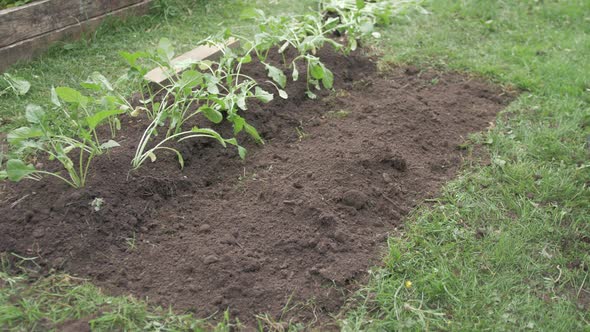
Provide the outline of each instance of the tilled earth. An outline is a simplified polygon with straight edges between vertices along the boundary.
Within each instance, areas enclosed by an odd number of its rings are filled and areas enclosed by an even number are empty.
[[[288,320],[329,324],[329,315],[336,313],[372,265],[378,264],[388,234],[400,227],[404,216],[426,198],[433,197],[441,186],[456,174],[465,154],[459,147],[470,133],[484,130],[512,97],[491,84],[455,73],[422,72],[409,66],[378,73],[373,60],[357,53],[346,57],[323,50],[320,58],[335,72],[335,92],[323,92],[320,101],[306,100],[304,77],[288,86],[289,99],[251,105],[245,116],[261,133],[267,144],[258,145],[241,136],[250,155],[242,162],[233,149],[224,149],[214,142],[198,141],[180,147],[186,157],[184,171],[172,155],[161,154],[156,162],[134,172],[129,172],[131,158],[147,119],[124,118],[125,129],[119,140],[122,146],[95,161],[87,188],[77,191],[51,179],[2,185],[0,193],[0,251],[36,258],[42,273],[52,268],[91,280],[111,293],[147,297],[150,302],[195,312],[200,318],[228,310],[242,321],[253,325],[256,314],[266,313],[278,319],[289,302]],[[245,71],[256,79],[265,77],[263,67],[254,62]],[[94,211],[90,203],[97,197],[105,201],[101,211]]]

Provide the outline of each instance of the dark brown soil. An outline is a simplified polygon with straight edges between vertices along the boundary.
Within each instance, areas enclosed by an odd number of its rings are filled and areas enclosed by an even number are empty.
[[[282,318],[307,322],[330,322],[329,314],[338,312],[348,294],[365,275],[370,266],[378,263],[388,234],[400,227],[404,216],[423,199],[434,196],[444,182],[452,178],[462,164],[462,152],[458,147],[469,133],[484,130],[511,98],[490,84],[454,73],[421,72],[413,68],[396,68],[387,73],[377,73],[375,63],[360,55],[345,57],[325,52],[321,56],[336,75],[337,89],[316,102],[304,98],[305,83],[290,84],[288,100],[276,100],[268,105],[252,105],[246,116],[267,140],[265,146],[258,146],[243,137],[250,154],[244,162],[240,160],[233,149],[224,150],[214,142],[201,141],[182,147],[187,160],[182,172],[172,155],[160,155],[158,161],[132,173],[128,172],[134,147],[147,120],[127,119],[120,148],[96,161],[87,189],[75,190],[52,180],[6,185],[0,197],[0,251],[15,252],[22,256],[35,257],[45,271],[55,268],[77,276],[87,277],[114,294],[133,294],[154,303],[192,311],[201,318],[227,309],[244,323],[253,324],[255,314],[264,313],[278,319],[285,306],[299,304]],[[106,202],[100,211],[94,212],[90,204],[97,197]],[[251,75],[261,79],[264,71],[255,64],[249,70]]]

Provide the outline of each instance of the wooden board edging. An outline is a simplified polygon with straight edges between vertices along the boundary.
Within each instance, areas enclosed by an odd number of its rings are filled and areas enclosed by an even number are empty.
[[[133,0],[135,3],[83,21],[75,21],[74,24],[63,27],[56,30],[48,31],[44,33],[0,48],[0,74],[10,66],[20,61],[27,61],[41,54],[50,46],[54,43],[61,40],[70,40],[77,39],[85,33],[89,33],[97,29],[102,21],[111,16],[122,18],[134,15],[141,15],[147,13],[150,7],[151,0]],[[20,7],[0,11],[0,13],[5,15],[9,12],[14,13]],[[40,2],[31,4],[43,4],[56,0],[45,0]],[[4,23],[0,21],[0,26]]]
[[[217,59],[221,52],[221,50],[216,47],[203,45],[196,48],[177,57],[172,60],[172,65],[192,60],[195,61],[200,61],[210,59]],[[152,70],[145,75],[144,78],[149,81],[156,84],[161,84],[166,81],[168,77],[163,68],[159,67]],[[228,39],[227,47],[234,48],[239,46],[239,40],[232,38]],[[180,73],[183,69],[175,69],[176,74]]]

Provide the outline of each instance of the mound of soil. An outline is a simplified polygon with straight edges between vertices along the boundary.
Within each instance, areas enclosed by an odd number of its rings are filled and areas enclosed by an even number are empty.
[[[34,258],[45,272],[52,268],[89,279],[112,293],[146,297],[153,303],[193,311],[202,318],[229,308],[232,315],[251,325],[260,312],[293,320],[329,322],[329,314],[338,312],[347,295],[379,259],[388,234],[399,228],[406,213],[426,198],[434,196],[443,183],[453,177],[463,162],[460,146],[468,133],[484,130],[511,98],[490,84],[454,73],[420,72],[414,68],[399,68],[379,74],[372,59],[356,54],[346,57],[324,50],[320,56],[335,73],[336,91],[322,93],[319,101],[306,100],[304,78],[288,87],[289,100],[276,100],[267,105],[253,104],[245,115],[266,140],[266,145],[257,145],[243,137],[250,154],[243,162],[233,149],[224,149],[212,141],[195,141],[181,147],[186,158],[182,172],[173,155],[161,154],[156,162],[134,172],[128,172],[135,146],[148,120],[134,118],[124,119],[125,131],[119,139],[122,146],[96,161],[86,189],[76,191],[53,179],[4,185],[0,199],[0,250]],[[246,71],[255,78],[264,78],[264,68],[254,62]],[[105,201],[98,212],[90,204],[97,197]]]

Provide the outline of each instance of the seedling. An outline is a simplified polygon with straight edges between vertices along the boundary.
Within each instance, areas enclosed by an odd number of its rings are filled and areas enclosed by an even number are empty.
[[[327,116],[330,118],[334,118],[341,119],[348,117],[350,114],[350,112],[345,110],[339,110],[337,111],[331,111],[327,112]]]
[[[92,208],[95,212],[99,212],[102,208],[104,206],[105,202],[103,198],[98,197],[94,199],[90,204]]]
[[[120,123],[116,116],[125,112],[119,107],[124,104],[115,96],[106,94],[97,99],[83,94],[75,89],[64,87],[59,87],[51,90],[51,106],[52,112],[46,112],[45,108],[38,105],[27,105],[25,115],[29,125],[10,132],[7,137],[8,141],[14,149],[13,153],[14,157],[6,162],[5,169],[0,175],[12,181],[19,181],[23,179],[40,180],[43,175],[50,175],[62,180],[72,187],[79,188],[85,186],[91,163],[95,157],[112,148],[119,146],[117,142],[111,139],[107,140],[100,139],[96,128],[104,122],[108,122],[113,136],[120,127]],[[68,173],[68,177],[62,176],[59,171],[40,170],[28,162],[30,155],[36,155],[40,153],[46,155],[50,161],[55,160],[59,162]],[[94,74],[94,78],[102,83],[90,81],[81,84],[87,87],[102,92],[103,88],[108,90],[110,86],[106,78],[99,74]]]

